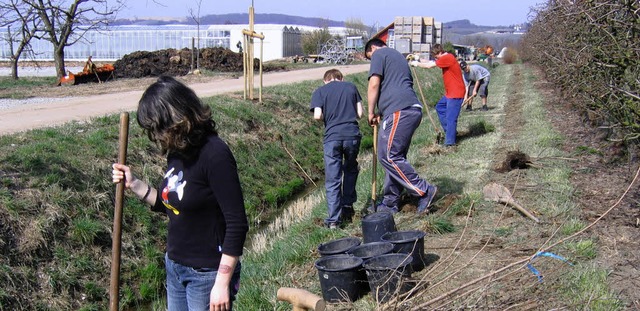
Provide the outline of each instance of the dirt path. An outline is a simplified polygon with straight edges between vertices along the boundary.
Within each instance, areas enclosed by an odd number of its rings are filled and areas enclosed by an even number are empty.
[[[64,100],[47,102],[40,104],[19,105],[11,108],[0,110],[0,135],[10,134],[36,128],[59,125],[71,121],[80,121],[95,117],[112,114],[124,111],[132,111],[136,109],[137,103],[144,90],[140,90],[81,97],[72,97]],[[328,67],[321,67],[311,69],[270,73],[263,75],[263,86],[265,87],[281,84],[293,83],[306,80],[321,79]],[[241,91],[245,88],[243,78],[237,79],[226,79],[205,83],[198,83],[188,85],[201,97],[211,96],[225,93]],[[370,68],[368,64],[336,66],[344,75],[366,71]],[[255,92],[258,93],[258,78],[256,75],[256,85]]]

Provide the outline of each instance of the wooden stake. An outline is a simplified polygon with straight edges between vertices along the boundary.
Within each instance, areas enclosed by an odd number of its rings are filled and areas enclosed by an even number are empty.
[[[119,311],[119,283],[121,240],[122,210],[124,197],[125,183],[124,179],[116,185],[116,191],[113,228],[112,245],[111,281],[110,282],[110,311]],[[126,111],[120,114],[119,148],[118,163],[122,164],[126,164],[126,158],[128,142],[128,133],[129,115]]]

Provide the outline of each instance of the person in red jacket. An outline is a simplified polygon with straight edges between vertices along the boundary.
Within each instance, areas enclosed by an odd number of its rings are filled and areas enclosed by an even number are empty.
[[[435,44],[432,49],[431,53],[435,60],[428,62],[412,61],[410,65],[425,68],[431,68],[436,66],[442,69],[445,92],[444,96],[438,101],[435,107],[441,124],[445,133],[445,146],[454,146],[456,143],[456,135],[458,118],[466,91],[461,69],[456,57],[452,54],[445,51],[440,44]]]

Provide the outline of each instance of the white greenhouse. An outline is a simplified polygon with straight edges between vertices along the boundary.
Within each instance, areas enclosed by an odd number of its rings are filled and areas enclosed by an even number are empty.
[[[65,59],[83,61],[90,55],[94,61],[114,61],[129,53],[137,51],[152,51],[172,48],[176,49],[191,48],[193,41],[197,47],[199,38],[199,47],[223,47],[238,52],[237,44],[243,42],[242,29],[248,29],[248,25],[201,25],[199,33],[196,25],[173,25],[151,26],[127,25],[125,26],[112,26],[104,30],[95,30],[87,31],[82,39],[76,43],[65,48]],[[253,26],[255,32],[264,35],[263,57],[264,61],[302,54],[301,40],[302,32],[319,29],[315,27],[268,24],[258,24]],[[31,40],[35,60],[53,60],[53,48],[50,42],[42,40]],[[0,60],[8,60],[11,54],[11,49],[7,39],[9,35],[8,30],[0,30]],[[254,55],[259,58],[260,52],[260,39],[254,39]],[[333,28],[329,30],[335,34],[345,34],[345,28]],[[20,60],[29,60],[23,55]]]

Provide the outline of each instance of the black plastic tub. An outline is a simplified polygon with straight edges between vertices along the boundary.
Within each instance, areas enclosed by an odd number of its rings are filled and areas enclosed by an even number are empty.
[[[360,297],[361,289],[361,285],[359,281],[360,277],[363,260],[359,257],[343,254],[322,257],[315,262],[315,266],[318,271],[319,279],[322,291],[322,295],[324,300],[331,303],[340,302],[351,302],[355,301]]]

